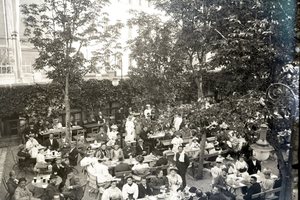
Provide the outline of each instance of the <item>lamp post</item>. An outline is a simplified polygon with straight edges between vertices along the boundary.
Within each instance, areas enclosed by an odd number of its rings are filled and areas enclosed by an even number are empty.
[[[262,124],[259,129],[260,137],[258,141],[256,141],[256,143],[249,146],[253,149],[253,155],[256,159],[260,161],[264,161],[268,159],[271,151],[275,150],[274,149],[268,142],[266,139],[267,131],[268,131],[268,127],[266,124]]]
[[[271,143],[275,150],[278,160],[278,164],[282,177],[282,182],[280,195],[279,199],[284,200],[288,200],[292,199],[292,152],[290,149],[292,148],[291,141],[287,142],[291,144],[286,145],[287,150],[288,154],[287,160],[283,154],[281,145],[280,145],[277,137],[278,133],[276,125],[277,125],[274,120],[288,119],[288,125],[292,131],[292,136],[299,133],[295,132],[294,124],[296,123],[297,103],[297,98],[292,88],[288,85],[284,83],[280,82],[278,83],[271,84],[267,90],[266,96],[269,103],[271,113],[272,117],[269,122],[269,126],[271,129],[270,135],[268,137],[269,142]],[[297,75],[299,74],[285,73],[283,78],[290,78],[290,77],[285,75]],[[274,117],[276,111],[280,112]],[[296,77],[291,77],[292,78]]]

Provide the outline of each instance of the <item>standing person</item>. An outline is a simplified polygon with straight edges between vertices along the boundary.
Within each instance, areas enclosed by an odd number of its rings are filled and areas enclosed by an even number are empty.
[[[70,149],[68,157],[70,165],[73,166],[77,166],[78,158],[79,151],[78,150],[76,146],[76,142],[73,142],[72,140],[71,145],[71,149]]]
[[[177,169],[178,167],[178,172],[181,177],[183,182],[182,183],[182,189],[184,189],[186,185],[186,175],[187,169],[190,163],[189,157],[185,153],[183,150],[183,146],[179,146],[178,149],[178,153],[175,154],[175,160]]]
[[[259,183],[257,183],[257,178],[255,176],[251,176],[250,179],[250,184],[251,184],[249,188],[248,187],[247,192],[245,196],[243,196],[243,199],[246,200],[260,200],[260,197],[253,199],[252,196],[254,194],[260,193],[261,191],[261,187]]]
[[[15,191],[15,200],[41,200],[32,196],[34,195],[29,191],[29,190],[26,185],[27,180],[24,178],[20,178],[18,182],[18,186]]]
[[[214,166],[214,167],[211,168],[212,182],[212,184],[214,184],[217,177],[222,174],[222,169],[221,164],[223,163],[219,162],[216,162]]]
[[[151,106],[152,105],[148,104],[147,103],[146,108],[144,111],[144,116],[146,119],[150,119],[152,111]]]
[[[137,184],[133,182],[133,180],[132,176],[128,176],[126,179],[126,181],[127,183],[123,185],[122,190],[122,195],[124,200],[130,200],[137,199],[138,197],[139,191],[138,186]]]
[[[68,165],[64,162],[63,163],[61,158],[56,158],[55,162],[52,166],[52,174],[56,175],[60,177],[61,177],[62,181],[60,185],[59,184],[59,189],[61,190],[65,184],[67,177],[67,176],[70,171],[70,169]]]
[[[133,116],[131,115],[129,115],[127,119],[125,124],[125,128],[126,134],[125,141],[134,141],[136,137],[135,132],[135,121]]]
[[[16,189],[18,186],[18,179],[17,181],[15,171],[11,171],[10,173],[9,171],[9,178],[6,183],[8,190],[9,195],[8,199],[11,200],[14,194]]]
[[[99,111],[97,116],[95,117],[97,122],[99,123],[97,124],[103,125],[105,122],[105,120],[103,116],[101,111]]]
[[[59,148],[59,144],[57,140],[56,138],[55,140],[53,133],[50,133],[49,136],[49,138],[45,141],[44,146],[51,150],[56,150],[56,152]]]
[[[249,174],[249,175],[256,174],[259,172],[257,171],[261,171],[261,162],[257,160],[254,156],[250,156],[250,158],[248,162],[247,161],[248,169],[249,170],[247,170]]]
[[[180,114],[175,114],[173,121],[173,126],[176,130],[177,132],[180,128],[180,126],[183,120]]]

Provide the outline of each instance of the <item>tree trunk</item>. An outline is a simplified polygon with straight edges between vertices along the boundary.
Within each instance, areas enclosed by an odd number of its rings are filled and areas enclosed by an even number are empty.
[[[203,179],[204,158],[205,147],[206,137],[206,131],[203,131],[201,136],[200,147],[199,162],[198,168],[197,179]]]
[[[66,138],[69,142],[73,139],[71,138],[72,136],[71,132],[70,119],[71,121],[70,116],[71,116],[70,113],[70,109],[69,92],[69,76],[68,73],[66,77],[65,90],[65,110],[66,114],[65,118],[66,122]]]
[[[203,98],[204,97],[203,88],[203,80],[202,75],[199,75],[195,80],[197,87],[197,94],[198,100]]]

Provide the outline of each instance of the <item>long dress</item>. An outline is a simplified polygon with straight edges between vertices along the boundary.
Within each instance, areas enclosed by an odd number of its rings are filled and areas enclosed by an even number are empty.
[[[169,182],[169,186],[171,191],[177,191],[177,188],[178,190],[181,186],[183,181],[182,180],[181,176],[177,174],[174,175],[176,176],[168,175],[167,176]]]
[[[125,139],[125,141],[134,141],[135,137],[135,126],[134,121],[132,118],[131,120],[127,119],[125,126],[126,134],[127,132]]]

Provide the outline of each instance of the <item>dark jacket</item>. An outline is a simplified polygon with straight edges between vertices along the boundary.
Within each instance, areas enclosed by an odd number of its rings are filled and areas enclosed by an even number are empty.
[[[187,155],[185,153],[184,156],[184,162],[180,162],[179,160],[180,154],[178,153],[176,153],[176,161],[175,159],[176,163],[176,167],[178,168],[178,171],[186,171],[190,163],[190,161]]]
[[[156,167],[157,166],[161,166],[169,164],[168,163],[168,159],[166,157],[162,157],[160,158],[156,161],[156,162],[154,166]]]
[[[256,164],[255,166],[253,162],[251,159],[247,162],[248,166],[248,171],[246,171],[250,174],[248,175],[255,174],[256,174],[258,170],[261,171],[261,162],[257,160],[256,163]]]
[[[18,186],[18,185],[13,178],[9,178],[6,183],[6,184],[8,188],[8,192],[12,198],[12,196],[13,196],[15,191]]]
[[[55,174],[56,172],[57,176],[61,177],[63,181],[66,180],[67,176],[67,175],[70,171],[69,165],[68,167],[67,164],[66,164],[62,162],[61,165],[63,166],[58,166],[56,163],[52,165],[52,173]]]
[[[251,199],[253,198],[251,196],[254,194],[260,193],[261,191],[261,187],[259,183],[255,183],[249,187],[246,194],[243,198],[246,200],[260,200],[260,198]]]
[[[81,186],[79,177],[73,176],[75,177],[70,178],[69,183],[70,181],[70,186],[72,186],[72,189],[70,189],[66,192],[63,193],[65,197],[66,197],[72,200],[81,200],[84,194],[84,192],[82,186]]]
[[[153,192],[153,195],[156,195],[160,193],[160,188],[161,186],[165,186],[165,188],[168,188],[169,186],[168,178],[165,176],[164,176],[160,178],[158,177],[151,178],[150,183],[149,185]]]
[[[147,151],[145,146],[143,143],[142,147],[138,144],[136,144],[136,156],[139,155],[144,155],[143,152],[143,151]]]
[[[55,195],[59,193],[58,187],[52,184],[48,184],[47,188],[44,191],[43,195],[41,199],[44,200],[52,200],[54,196]]]
[[[119,164],[115,166],[115,172],[117,172],[130,171],[131,169],[131,167],[126,163],[119,163]]]
[[[58,150],[59,149],[59,145],[58,141],[54,138],[51,146],[50,138],[49,140],[48,138],[44,143],[44,146],[48,148],[50,147],[50,150]]]
[[[68,159],[69,157],[69,162],[71,166],[77,166],[78,156],[79,152],[77,148],[76,147],[70,151],[69,154]]]
[[[152,192],[148,184],[146,184],[146,189],[141,183],[139,184],[138,185],[138,191],[139,189],[138,194],[138,198],[143,198],[147,195],[152,195]]]

